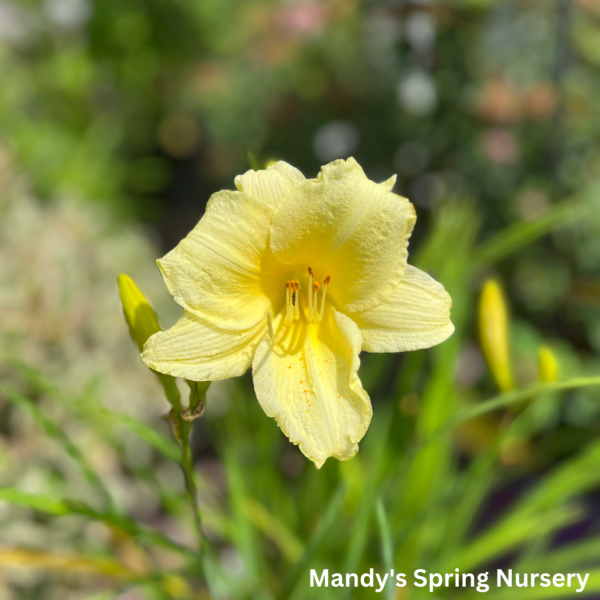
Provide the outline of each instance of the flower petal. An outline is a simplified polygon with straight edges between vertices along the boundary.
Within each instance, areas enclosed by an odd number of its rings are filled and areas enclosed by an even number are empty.
[[[243,175],[237,176],[235,180],[235,184],[239,191],[243,191],[248,194],[275,208],[285,196],[289,194],[296,185],[306,180],[301,172],[284,161],[279,161],[265,170],[256,171],[250,170]]]
[[[358,324],[363,336],[363,350],[370,352],[391,352],[408,351],[431,347],[447,339],[455,331],[450,319],[451,298],[441,284],[424,272],[408,264],[404,279],[388,299],[377,307],[349,316]]]
[[[179,245],[158,262],[169,290],[179,304],[189,311],[219,327],[226,329],[248,329],[262,320],[271,305],[261,286],[261,264],[267,245],[269,229],[274,209],[261,201],[241,192],[223,191],[213,195],[208,204],[205,214],[197,225]]]
[[[416,219],[414,208],[407,200],[390,192],[389,183],[377,184],[369,180],[354,159],[333,161],[323,168],[318,178],[301,183],[281,202],[273,219],[270,244],[276,259],[285,264],[301,266],[300,272],[305,273],[307,267],[312,267],[319,280],[331,274],[332,282],[328,292],[339,307],[345,311],[365,310],[379,304],[389,297],[402,279],[406,266],[408,240]]]
[[[362,342],[360,331],[350,318],[330,308],[320,324],[301,322],[296,324],[280,344],[273,346],[269,338],[264,338],[258,346],[253,364],[253,379],[257,397],[266,414],[276,419],[281,429],[292,442],[299,445],[301,451],[320,468],[329,456],[344,460],[356,455],[359,442],[367,430],[372,414],[370,401],[358,378],[359,354]]]
[[[141,358],[148,367],[158,372],[195,381],[213,381],[242,375],[250,366],[256,347],[266,332],[266,321],[261,322],[250,329],[229,331],[217,328],[200,319],[192,313],[185,311],[181,319],[169,330],[157,333],[148,340]]]

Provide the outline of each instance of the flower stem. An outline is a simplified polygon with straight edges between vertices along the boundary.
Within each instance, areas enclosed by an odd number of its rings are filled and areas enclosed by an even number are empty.
[[[188,498],[190,503],[190,506],[194,520],[198,542],[198,550],[201,551],[203,540],[201,515],[198,503],[196,482],[195,481],[192,454],[190,443],[191,423],[183,420],[179,414],[178,422],[179,434],[178,440],[181,450],[181,467],[184,476]]]
[[[191,389],[189,407],[184,409],[179,401],[173,402],[171,411],[166,415],[166,419],[171,423],[173,434],[181,450],[181,458],[179,463],[183,473],[189,502],[194,520],[198,543],[198,551],[201,551],[203,543],[202,523],[197,494],[197,488],[195,480],[192,453],[190,442],[190,437],[193,421],[202,415],[204,407],[206,390],[209,384],[188,382]]]

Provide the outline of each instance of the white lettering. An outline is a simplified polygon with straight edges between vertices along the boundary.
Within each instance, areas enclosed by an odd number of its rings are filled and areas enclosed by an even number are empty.
[[[379,589],[376,590],[377,593],[380,593],[385,587],[386,582],[388,578],[389,574],[386,573],[382,580],[378,572],[376,575],[379,586],[380,585]]]
[[[374,570],[372,567],[369,572],[370,573],[364,573],[361,577],[361,583],[362,587],[373,587],[374,585],[374,580],[373,582],[374,574]],[[368,582],[369,583],[365,583],[365,578],[367,578]]]
[[[315,569],[311,569],[310,574],[310,586],[312,587],[316,584],[319,588],[324,584],[325,587],[328,587],[329,583],[328,569],[323,570],[321,579],[319,580],[317,576],[317,573]]]
[[[418,570],[414,572],[415,579],[416,579],[423,582],[421,583],[416,583],[415,581],[415,586],[418,587],[423,587],[427,585],[427,579],[421,575],[419,574],[424,573],[426,573],[426,570],[422,569]]]
[[[430,592],[433,592],[435,588],[440,587],[441,587],[443,582],[443,578],[440,574],[436,573],[432,573],[429,577],[430,584],[429,587]]]
[[[477,578],[478,584],[476,588],[477,592],[488,592],[489,590],[489,585],[487,585],[488,576],[488,572],[484,572],[486,573],[480,573]]]
[[[579,590],[578,588],[576,591],[578,593],[582,592],[585,588],[587,581],[589,577],[589,573],[586,573],[584,578],[583,581],[581,577],[578,573],[577,576],[581,586]]]

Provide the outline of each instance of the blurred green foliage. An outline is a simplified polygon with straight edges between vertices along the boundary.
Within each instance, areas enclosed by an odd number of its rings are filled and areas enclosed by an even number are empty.
[[[484,570],[507,564],[520,571],[592,571],[586,592],[600,594],[597,491],[600,479],[598,377],[600,373],[600,145],[600,10],[595,0],[294,0],[0,0],[0,394],[1,599],[130,598],[367,598],[372,590],[309,590],[308,570],[329,568],[331,572]],[[322,163],[352,153],[375,181],[399,173],[396,191],[414,201],[419,217],[409,260],[434,275],[451,293],[456,334],[440,347],[403,356],[363,355],[361,377],[373,400],[375,418],[356,458],[314,470],[261,411],[246,377],[212,385],[207,408],[193,435],[201,510],[208,541],[203,555],[195,554],[192,519],[178,468],[179,451],[163,421],[159,386],[139,362],[121,317],[113,278],[123,270],[140,280],[164,321],[176,317],[157,278],[148,273],[159,250],[133,230],[136,219],[150,225],[167,248],[193,227],[212,191],[231,186],[234,174],[279,157],[313,175]],[[511,363],[517,389],[499,397],[478,345],[475,316],[480,288],[492,274],[503,283],[510,306]],[[538,351],[547,344],[558,361],[560,381],[538,386]],[[385,598],[419,599],[427,591],[387,589]],[[546,598],[539,588],[514,592],[524,598]],[[469,598],[477,593],[442,591],[438,595]],[[25,576],[9,566],[28,564]]]

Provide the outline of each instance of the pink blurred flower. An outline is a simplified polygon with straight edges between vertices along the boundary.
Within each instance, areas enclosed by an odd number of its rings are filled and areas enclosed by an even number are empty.
[[[484,132],[481,141],[483,151],[490,161],[499,165],[506,165],[514,163],[517,160],[519,153],[518,145],[513,134],[505,129],[497,128],[490,128]]]
[[[278,21],[281,27],[292,33],[304,37],[316,34],[323,30],[327,20],[326,8],[322,5],[316,2],[310,1],[296,2],[282,8],[278,16]]]

